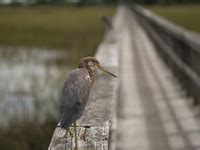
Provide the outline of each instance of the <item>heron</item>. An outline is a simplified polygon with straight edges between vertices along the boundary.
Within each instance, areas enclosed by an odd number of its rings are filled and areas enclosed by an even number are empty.
[[[93,84],[95,79],[94,76],[94,72],[99,69],[108,74],[116,78],[117,78],[117,76],[103,68],[100,64],[98,60],[96,58],[88,56],[88,57],[81,58],[80,61],[78,68],[75,69],[70,72],[67,79],[65,80],[61,95],[60,102],[60,116],[59,120],[61,129],[62,128],[67,129],[73,124],[74,128],[75,144],[75,149],[78,149],[77,136],[76,129],[77,125],[76,124],[76,120],[80,118],[82,115],[88,100],[90,90]]]

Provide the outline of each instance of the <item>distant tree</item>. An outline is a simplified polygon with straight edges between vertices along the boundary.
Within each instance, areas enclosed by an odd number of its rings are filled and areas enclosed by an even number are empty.
[[[36,3],[39,4],[45,4],[46,2],[46,0],[36,0]]]
[[[158,0],[132,0],[132,2],[141,3],[149,4],[153,4],[157,3]]]
[[[36,3],[41,4],[58,4],[65,3],[67,1],[65,0],[36,0]]]
[[[102,0],[103,3],[118,3],[120,1],[118,0]]]

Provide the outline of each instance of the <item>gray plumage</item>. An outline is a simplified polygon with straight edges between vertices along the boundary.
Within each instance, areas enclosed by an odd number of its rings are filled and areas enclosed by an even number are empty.
[[[61,127],[67,129],[72,123],[76,124],[76,120],[80,118],[83,112],[87,102],[89,95],[90,89],[94,81],[94,72],[98,69],[99,69],[111,75],[116,78],[116,76],[103,68],[99,63],[98,60],[93,57],[85,57],[81,59],[79,64],[79,68],[73,70],[69,75],[64,84],[60,100],[60,119],[59,117],[60,125]]]
[[[74,69],[69,75],[64,84],[60,101],[60,121],[61,127],[66,128],[67,128],[74,122],[81,117],[82,114],[88,99],[91,83],[90,76],[86,68],[77,68],[79,69]]]
[[[90,89],[94,81],[94,72],[98,69],[99,69],[106,73],[111,75],[116,78],[117,78],[115,75],[110,72],[106,70],[100,65],[98,60],[93,57],[85,57],[81,59],[79,64],[79,68],[72,70],[65,82],[64,85],[61,96],[60,101],[60,117],[59,119],[60,123],[60,127],[67,129],[73,122],[74,124],[74,136],[75,136],[74,140],[75,144],[75,149],[78,149],[77,135],[76,128],[76,120],[80,118],[82,115],[85,107],[88,100]],[[85,137],[85,133],[84,132],[83,137]]]

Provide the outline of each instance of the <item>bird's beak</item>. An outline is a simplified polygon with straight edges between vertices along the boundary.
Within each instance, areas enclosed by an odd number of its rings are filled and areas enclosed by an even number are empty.
[[[116,78],[118,77],[112,73],[108,71],[98,64],[97,63],[97,68],[106,73]]]

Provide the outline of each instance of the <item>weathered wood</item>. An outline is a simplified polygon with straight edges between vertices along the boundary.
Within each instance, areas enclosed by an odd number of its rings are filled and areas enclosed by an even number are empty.
[[[146,33],[134,13],[133,13],[126,7],[121,7],[120,11],[119,28],[117,29],[120,40],[120,75],[121,79],[120,84],[118,117],[117,143],[116,146],[117,150],[194,150],[199,149],[200,129],[199,119],[196,115],[195,109],[190,104],[190,98],[188,98],[167,66],[163,63],[162,58],[160,58],[152,41]]]
[[[116,120],[115,115],[117,96],[118,84],[118,80],[115,79],[98,71],[98,75],[96,76],[96,80],[91,90],[88,102],[82,117],[77,121],[78,126],[78,144],[79,150],[106,150],[109,148],[109,144],[110,134],[113,130],[113,120]],[[110,71],[117,75],[119,70],[118,66],[118,47],[115,41],[114,36],[112,36],[113,32],[112,30],[109,30],[105,37],[105,40],[101,43],[95,56],[99,61],[102,65]],[[57,127],[54,132],[51,142],[49,146],[49,150],[62,150],[73,149],[74,145],[74,136],[70,135],[70,133],[74,133],[73,128],[72,130],[71,126],[68,132],[60,127]],[[86,136],[84,137],[84,131]]]
[[[109,127],[108,122],[103,125],[99,126],[87,127],[77,127],[78,143],[79,149],[84,150],[104,150],[108,149],[109,130]],[[49,149],[50,150],[69,150],[73,148],[74,146],[74,130],[71,126],[68,131],[59,127],[57,127],[54,132],[53,138],[50,144]],[[85,139],[83,136],[85,133]]]
[[[147,10],[141,7],[136,5],[133,9],[137,15],[141,23],[156,45],[158,47],[158,51],[163,59],[169,66],[180,81],[182,85],[186,90],[189,96],[194,96],[194,104],[200,104],[200,96],[199,92],[200,88],[200,68],[197,66],[200,66],[200,36],[194,33],[190,32],[175,24],[170,22],[163,18],[159,17]]]
[[[200,52],[200,36],[197,34],[193,32],[187,30],[181,26],[178,25],[164,18],[160,17],[156,15],[150,11],[141,7],[138,5],[134,5],[134,10],[146,19],[146,21],[150,22],[154,22],[155,23],[160,27],[167,31],[168,32],[173,36],[181,40],[189,45],[196,51]]]
[[[142,23],[146,25],[145,26],[151,34],[151,37],[154,37],[152,38],[158,42],[156,43],[159,43],[162,47],[171,58],[189,77],[190,75],[190,78],[200,86],[200,77],[189,67],[174,53],[168,45],[167,46],[163,40],[162,42],[162,40],[151,26],[149,26],[144,22]],[[173,34],[175,34],[176,36],[180,35],[177,33],[180,32],[182,34],[180,31],[180,27],[175,28],[175,26],[172,26],[172,25],[168,23],[170,27],[170,29],[169,29],[171,32],[174,31]],[[166,25],[165,23],[164,25]]]

